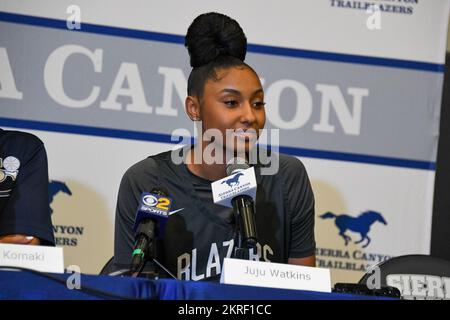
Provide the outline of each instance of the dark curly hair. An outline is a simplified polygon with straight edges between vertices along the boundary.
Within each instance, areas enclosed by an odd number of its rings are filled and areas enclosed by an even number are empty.
[[[190,96],[194,95],[200,97],[202,96],[205,82],[211,78],[217,80],[217,76],[216,72],[221,69],[242,66],[254,70],[244,62],[247,49],[247,39],[242,29],[237,21],[223,14],[213,12],[198,15],[194,20],[188,29],[185,39],[185,44],[190,56],[190,64],[193,68],[189,76],[187,92]]]

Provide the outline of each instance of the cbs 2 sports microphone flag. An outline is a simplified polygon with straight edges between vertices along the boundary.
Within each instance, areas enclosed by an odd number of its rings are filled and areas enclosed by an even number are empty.
[[[52,217],[57,244],[64,248],[66,265],[79,265],[83,273],[97,273],[113,253],[114,213],[120,179],[128,167],[146,157],[175,147],[179,139],[172,138],[173,131],[194,135],[195,129],[184,112],[187,78],[190,71],[184,36],[191,21],[200,13],[215,11],[229,15],[241,24],[249,43],[246,61],[259,73],[265,90],[267,129],[279,129],[279,139],[267,143],[279,147],[279,151],[299,157],[306,167],[316,199],[315,230],[317,246],[317,266],[331,269],[333,282],[356,282],[368,267],[395,256],[410,254],[428,254],[430,249],[432,208],[449,7],[448,0],[355,1],[343,0],[264,1],[250,0],[238,8],[229,2],[204,0],[191,3],[179,14],[179,1],[138,2],[105,1],[101,13],[91,1],[5,1],[0,4],[0,122],[1,128],[31,132],[44,141],[48,153]]]

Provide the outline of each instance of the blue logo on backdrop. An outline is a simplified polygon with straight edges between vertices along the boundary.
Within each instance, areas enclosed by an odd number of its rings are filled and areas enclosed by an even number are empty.
[[[81,237],[84,233],[84,226],[70,225],[53,225],[53,229],[55,236],[55,241],[57,246],[78,246],[80,240],[77,236]],[[49,191],[49,202],[50,206],[53,202],[55,198],[59,193],[63,193],[69,195],[67,196],[72,196],[72,192],[65,182],[54,180],[50,180],[48,185]],[[52,215],[54,210],[50,207],[50,208]]]
[[[71,197],[72,193],[71,190],[67,187],[66,183],[60,181],[54,180],[50,180],[49,185],[49,203],[51,207],[51,205],[53,201],[55,196],[60,192],[67,194]],[[53,215],[53,210],[50,206],[50,210]]]
[[[239,172],[231,178],[226,180],[222,182],[222,184],[226,183],[229,187],[238,186],[239,184],[239,178],[244,175],[243,173]]]
[[[386,221],[381,214],[375,211],[368,210],[364,212],[355,218],[345,214],[337,215],[331,212],[327,212],[319,216],[323,219],[335,219],[335,224],[339,230],[339,235],[345,240],[345,244],[347,247],[348,242],[352,240],[349,236],[344,233],[348,230],[350,230],[361,234],[361,240],[353,242],[356,244],[362,243],[365,240],[367,240],[366,244],[361,246],[364,248],[370,244],[371,240],[368,235],[371,225],[377,221],[383,223],[381,224],[387,225]]]

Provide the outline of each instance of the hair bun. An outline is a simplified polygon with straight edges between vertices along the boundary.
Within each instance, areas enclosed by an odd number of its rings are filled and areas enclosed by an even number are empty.
[[[197,16],[188,29],[185,39],[185,46],[187,47],[190,57],[190,65],[194,68],[207,64],[220,56],[232,56],[244,62],[247,48],[247,39],[242,29],[237,21],[225,15],[215,12],[211,12]]]

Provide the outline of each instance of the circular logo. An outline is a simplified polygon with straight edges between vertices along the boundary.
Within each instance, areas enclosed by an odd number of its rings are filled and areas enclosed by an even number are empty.
[[[3,166],[6,170],[7,171],[16,171],[20,166],[20,161],[16,158],[12,156],[9,156],[3,160]]]
[[[158,199],[155,196],[151,195],[147,195],[143,197],[143,202],[145,205],[153,207],[154,206],[158,203]]]

